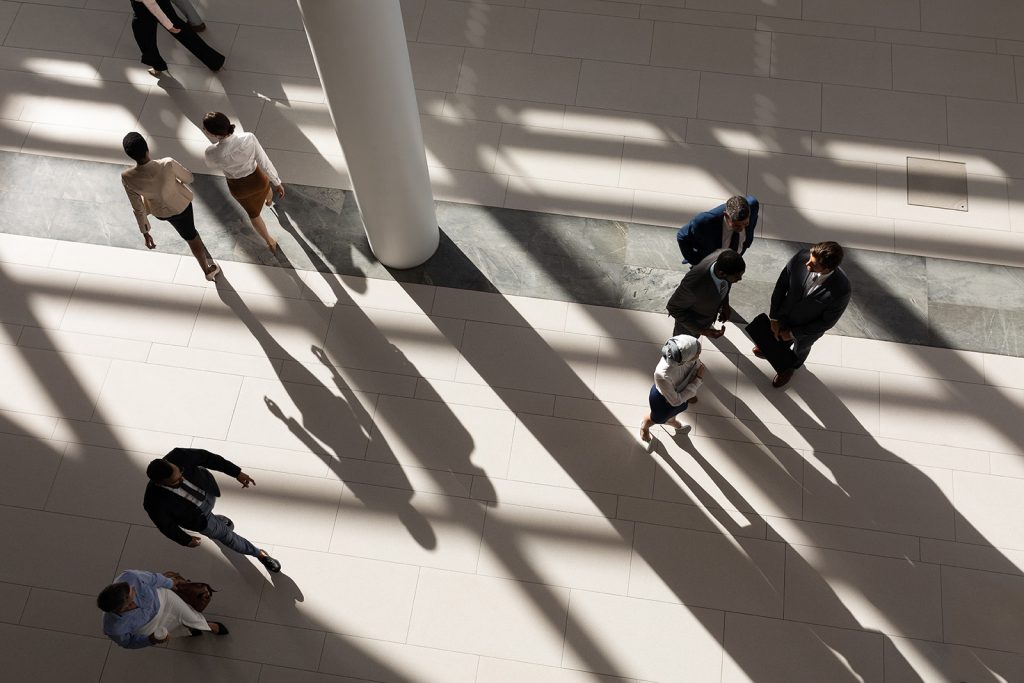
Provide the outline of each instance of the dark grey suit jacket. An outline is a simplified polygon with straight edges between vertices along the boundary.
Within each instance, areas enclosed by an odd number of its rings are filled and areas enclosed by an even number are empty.
[[[711,276],[711,267],[724,250],[718,249],[707,256],[687,272],[667,304],[668,314],[677,320],[677,329],[681,328],[685,333],[697,337],[702,330],[712,326],[723,304],[728,304],[729,286],[723,296]]]
[[[804,249],[797,253],[786,265],[779,277],[771,298],[770,318],[779,321],[781,329],[790,331],[797,337],[819,337],[836,324],[843,314],[850,300],[852,291],[850,281],[841,268],[837,268],[820,286],[810,292],[808,296],[804,296],[804,284],[810,274],[805,265],[809,257],[809,249]]]

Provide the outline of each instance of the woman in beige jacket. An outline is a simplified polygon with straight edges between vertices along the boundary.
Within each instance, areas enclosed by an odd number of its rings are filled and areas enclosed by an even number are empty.
[[[147,143],[138,132],[130,132],[123,140],[124,152],[138,164],[122,172],[122,182],[131,204],[147,248],[154,249],[156,245],[150,233],[148,215],[153,214],[157,218],[169,222],[186,242],[203,271],[207,280],[214,281],[221,269],[209,256],[204,244],[195,227],[192,203],[193,193],[187,184],[193,180],[193,174],[172,158],[151,160]]]

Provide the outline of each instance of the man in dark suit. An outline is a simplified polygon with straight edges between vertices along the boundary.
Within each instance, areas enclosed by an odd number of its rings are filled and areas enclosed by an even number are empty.
[[[256,483],[236,465],[218,455],[202,449],[175,448],[162,459],[153,460],[147,468],[148,483],[143,504],[152,521],[164,535],[183,546],[196,547],[200,545],[201,537],[189,535],[183,529],[196,531],[240,553],[256,557],[271,572],[280,572],[282,565],[265,551],[255,548],[250,541],[233,532],[234,523],[226,517],[212,514],[215,499],[220,496],[220,490],[210,470],[220,471],[235,477],[244,489]]]
[[[781,273],[772,295],[769,315],[773,335],[781,341],[791,343],[796,359],[795,367],[778,372],[771,384],[776,388],[780,388],[789,382],[795,370],[804,363],[814,343],[841,318],[850,300],[852,291],[850,281],[840,267],[843,257],[842,247],[837,242],[825,241],[800,251],[789,261]],[[759,348],[753,347],[754,356],[764,357]]]
[[[732,285],[740,281],[745,270],[745,263],[739,254],[729,249],[718,249],[707,256],[685,275],[667,304],[668,313],[675,319],[672,335],[686,334],[696,337],[703,335],[713,339],[724,335],[724,329],[714,329],[715,316],[723,323],[732,315],[729,303],[729,292]]]
[[[759,205],[758,200],[752,196],[733,196],[724,204],[699,214],[677,231],[677,241],[685,262],[693,266],[701,262],[707,255],[719,249],[730,249],[742,255],[751,245],[758,219]]]

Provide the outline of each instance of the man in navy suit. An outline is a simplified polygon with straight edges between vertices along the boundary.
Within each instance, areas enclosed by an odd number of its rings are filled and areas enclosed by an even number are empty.
[[[843,257],[842,247],[834,241],[825,241],[800,251],[788,262],[779,277],[771,298],[770,317],[772,334],[781,341],[791,343],[796,359],[794,367],[779,372],[772,381],[773,387],[780,388],[789,382],[795,370],[804,363],[814,342],[838,322],[850,301],[852,290],[849,280],[840,267]],[[753,352],[756,357],[765,357],[755,345]]]
[[[740,254],[750,247],[758,219],[759,203],[754,196],[733,196],[724,204],[697,215],[688,223],[677,231],[677,241],[685,262],[693,266],[699,263],[712,252],[721,249],[731,249]]]

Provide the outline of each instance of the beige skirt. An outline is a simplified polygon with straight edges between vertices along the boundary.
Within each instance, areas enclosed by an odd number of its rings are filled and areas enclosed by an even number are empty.
[[[170,635],[185,635],[187,627],[208,631],[210,628],[205,617],[188,605],[176,594],[171,589],[157,588],[157,594],[160,600],[160,607],[157,614],[148,622],[138,629],[137,634],[147,636],[154,634],[158,628],[162,627],[166,629]]]
[[[270,190],[270,182],[265,173],[257,166],[254,172],[242,178],[235,179],[227,178],[227,183],[231,194],[246,212],[250,219],[259,217]]]

